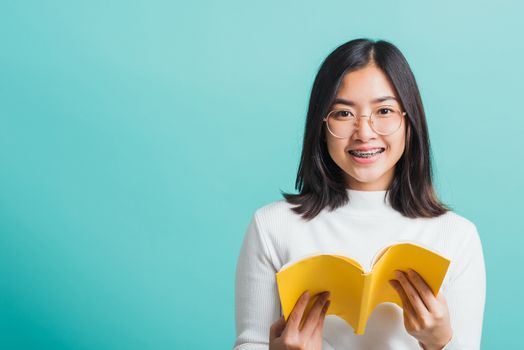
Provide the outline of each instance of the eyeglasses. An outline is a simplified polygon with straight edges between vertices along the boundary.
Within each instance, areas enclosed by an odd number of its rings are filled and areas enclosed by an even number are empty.
[[[372,129],[378,134],[385,136],[395,133],[401,126],[406,112],[402,112],[398,109],[392,106],[381,106],[376,108],[369,116]],[[328,130],[334,137],[344,139],[350,137],[358,126],[357,116],[350,109],[337,109],[329,112],[327,116],[322,120],[326,122]],[[363,115],[360,117],[368,117]]]

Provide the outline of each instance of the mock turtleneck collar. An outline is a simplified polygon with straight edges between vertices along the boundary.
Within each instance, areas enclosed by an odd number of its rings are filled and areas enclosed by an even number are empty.
[[[376,191],[367,191],[355,190],[346,188],[349,199],[349,202],[342,208],[350,214],[361,216],[397,216],[402,214],[393,208],[392,208],[389,200],[386,196],[386,190]]]

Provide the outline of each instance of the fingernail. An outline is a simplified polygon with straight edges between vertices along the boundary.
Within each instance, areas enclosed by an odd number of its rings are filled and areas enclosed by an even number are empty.
[[[396,269],[395,274],[397,278],[401,278],[402,276],[402,272],[398,270],[397,271]]]
[[[328,300],[324,305],[322,311],[322,313],[326,313],[328,309],[330,304],[330,300]]]
[[[396,287],[395,282],[394,284],[394,280],[390,280],[388,281],[390,285],[394,288]]]

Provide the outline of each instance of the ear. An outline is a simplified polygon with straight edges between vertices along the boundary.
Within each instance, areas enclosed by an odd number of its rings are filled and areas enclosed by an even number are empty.
[[[411,135],[411,125],[408,120],[408,118],[405,118],[406,136],[406,144],[410,143]]]

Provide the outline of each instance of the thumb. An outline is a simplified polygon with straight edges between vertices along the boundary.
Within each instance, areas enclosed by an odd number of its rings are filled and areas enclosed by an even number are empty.
[[[270,330],[270,341],[271,341],[279,337],[282,333],[286,326],[286,322],[284,316],[282,315],[279,319],[272,324]]]

